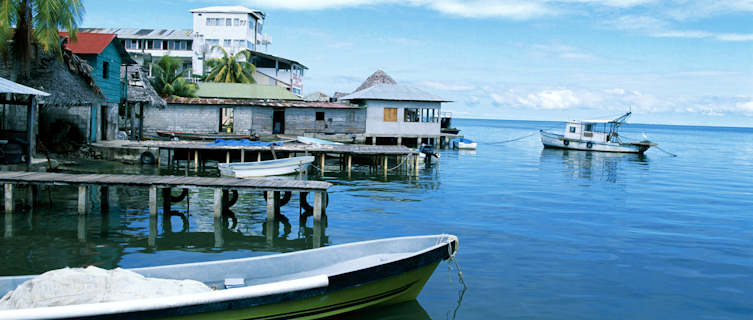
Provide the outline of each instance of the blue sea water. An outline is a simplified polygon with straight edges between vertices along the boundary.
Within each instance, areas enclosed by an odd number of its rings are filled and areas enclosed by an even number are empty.
[[[396,236],[449,233],[461,238],[457,260],[468,288],[458,306],[459,286],[457,273],[441,263],[416,302],[343,317],[353,319],[369,318],[444,319],[455,314],[458,319],[753,319],[753,129],[628,124],[621,131],[623,136],[641,139],[644,134],[677,157],[652,148],[644,155],[615,154],[543,149],[537,135],[537,129],[563,130],[564,123],[546,122],[455,119],[464,136],[478,142],[477,151],[442,150],[440,165],[422,167],[417,178],[403,175],[382,176],[360,166],[351,178],[332,172],[316,178],[332,182],[325,241],[329,245]],[[284,207],[282,213],[291,219],[272,249],[264,241],[264,202],[258,194],[240,195],[237,224],[226,233],[223,247],[214,247],[210,191],[191,194],[189,225],[182,231],[180,219],[172,218],[172,230],[160,229],[156,248],[147,248],[146,189],[121,190],[110,206],[123,208],[116,217],[92,215],[85,217],[86,240],[76,240],[81,221],[75,214],[75,191],[56,193],[56,207],[30,217],[24,216],[11,220],[12,230],[0,243],[6,263],[0,266],[0,274],[36,273],[57,267],[93,264],[128,267],[232,258],[271,252],[300,250],[311,247],[311,222],[302,227],[298,225],[297,207]],[[149,168],[117,167],[96,170],[108,172],[153,173]],[[189,209],[177,204],[176,210]]]

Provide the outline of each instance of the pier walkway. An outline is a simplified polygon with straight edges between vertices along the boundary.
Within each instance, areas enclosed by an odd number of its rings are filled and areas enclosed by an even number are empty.
[[[171,188],[181,188],[187,194],[187,187],[214,189],[214,218],[219,218],[223,212],[236,202],[238,190],[246,190],[265,191],[267,202],[267,220],[274,220],[279,213],[281,203],[290,198],[290,192],[300,192],[303,199],[307,193],[314,192],[313,216],[315,221],[320,221],[326,207],[327,198],[326,193],[331,184],[327,182],[317,181],[304,181],[284,179],[268,179],[264,178],[250,179],[198,177],[133,175],[111,174],[76,174],[33,172],[0,172],[0,184],[4,185],[5,196],[4,200],[6,214],[13,213],[14,207],[13,189],[15,185],[31,185],[31,199],[38,199],[38,189],[33,186],[46,185],[75,185],[79,186],[78,195],[78,214],[86,214],[87,202],[87,185],[98,185],[102,187],[102,197],[106,198],[107,186],[126,186],[149,187],[149,206],[151,215],[157,215],[157,190],[162,188],[165,212],[169,212],[170,202],[182,201],[182,198],[171,196]],[[279,192],[286,192],[285,196],[281,200]],[[229,191],[233,192],[233,198],[229,200]],[[300,200],[302,206],[306,200]]]

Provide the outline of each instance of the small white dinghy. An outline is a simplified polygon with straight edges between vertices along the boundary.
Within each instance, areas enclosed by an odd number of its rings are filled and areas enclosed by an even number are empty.
[[[458,138],[454,140],[454,148],[459,149],[471,150],[475,150],[477,147],[477,143],[469,139],[463,138]]]
[[[342,145],[343,143],[320,139],[308,137],[301,136],[297,136],[296,140],[301,143],[311,145]]]
[[[151,279],[178,280],[190,279],[212,288],[194,293],[163,293],[157,297],[139,298],[129,294],[118,298],[64,305],[49,304],[49,299],[29,302],[39,307],[0,310],[0,319],[141,319],[185,317],[227,319],[318,319],[378,305],[387,305],[414,300],[441,261],[455,256],[458,246],[458,239],[451,235],[433,235],[384,239],[345,244],[288,253],[248,258],[129,269],[134,273]],[[38,276],[0,276],[0,294],[8,301],[27,298],[26,296],[16,297],[14,291],[28,281],[32,281]],[[112,290],[100,283],[79,283],[80,288],[96,292]]]
[[[554,148],[578,150],[629,153],[643,153],[651,147],[658,145],[648,140],[640,141],[623,141],[617,132],[619,128],[630,116],[632,112],[629,112],[613,120],[595,120],[573,121],[568,122],[564,134],[552,133],[540,130],[541,140],[545,148]]]
[[[314,156],[302,156],[273,160],[269,160],[254,162],[224,163],[217,164],[222,176],[236,177],[238,178],[259,177],[290,174],[305,170],[314,160]]]

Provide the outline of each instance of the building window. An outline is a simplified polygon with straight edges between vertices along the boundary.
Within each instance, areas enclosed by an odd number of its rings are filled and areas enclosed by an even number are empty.
[[[354,122],[355,120],[355,111],[351,111],[353,110],[349,111],[348,110],[347,117],[347,121],[350,122]]]
[[[104,61],[102,65],[103,70],[102,71],[102,78],[104,79],[108,79],[109,75],[109,62],[105,61]]]
[[[404,112],[404,122],[419,122],[419,109],[412,108],[408,109],[406,108]]]
[[[245,40],[233,40],[233,47],[236,48],[243,48]]]
[[[316,121],[324,121],[325,119],[325,113],[323,112],[316,112]]]
[[[207,17],[206,20],[206,25],[208,26],[212,26],[214,21],[212,18]]]
[[[438,122],[437,111],[436,109],[421,109],[421,121],[429,123],[430,122]]]
[[[206,45],[211,48],[212,46],[219,45],[219,39],[206,39]]]
[[[576,131],[576,127],[573,126],[569,127],[570,134],[571,133],[575,133]]]
[[[223,45],[223,47],[227,48],[231,47],[231,40],[226,40],[228,39],[224,40]]]
[[[232,26],[232,19],[230,18],[226,18],[225,21],[225,26]]]
[[[591,124],[586,124],[585,127],[584,131],[593,131],[592,129],[593,125]]]
[[[126,49],[140,49],[139,46],[139,41],[134,39],[128,39],[126,43]]]
[[[240,24],[240,20],[239,18],[235,18],[233,21],[233,26],[239,26]]]
[[[397,108],[384,108],[384,122],[397,122]]]

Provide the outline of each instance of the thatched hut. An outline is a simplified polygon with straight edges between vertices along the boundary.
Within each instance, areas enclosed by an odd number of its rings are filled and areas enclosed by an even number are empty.
[[[112,111],[107,108],[105,98],[91,76],[91,67],[85,61],[61,46],[63,52],[60,56],[54,53],[46,54],[39,53],[35,62],[32,62],[31,79],[17,79],[16,82],[51,94],[39,99],[39,121],[40,140],[47,140],[46,145],[54,146],[61,142],[70,142],[85,143],[98,140],[109,133],[114,135],[116,129],[112,129],[107,121]],[[6,134],[21,131],[25,131],[26,125],[23,119],[27,110],[6,105],[3,108],[1,125]],[[0,76],[14,79],[15,61],[0,60]],[[59,126],[64,123],[66,131],[61,133]]]
[[[129,120],[130,128],[130,139],[141,138],[143,131],[143,120],[144,108],[154,108],[163,109],[168,105],[165,101],[156,91],[151,84],[145,71],[140,64],[121,66],[121,74],[125,77],[124,82],[127,82],[126,91],[127,95],[126,102],[126,115]],[[136,110],[138,110],[139,117],[138,125],[136,122]]]

